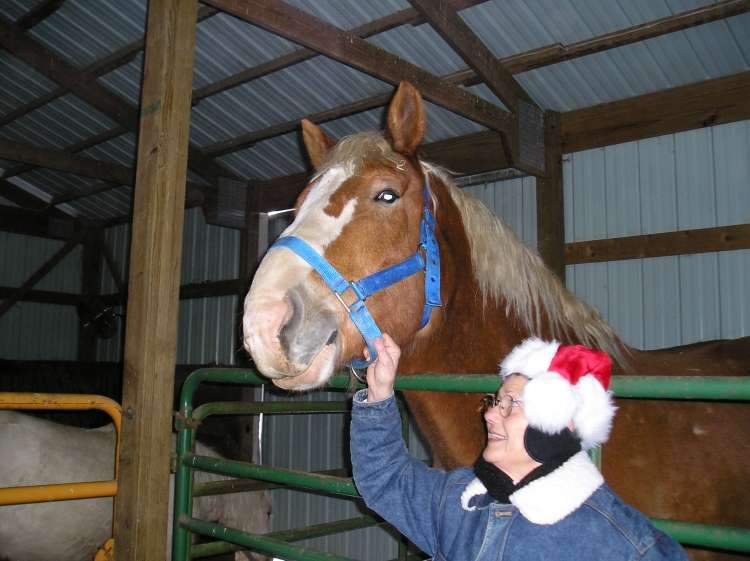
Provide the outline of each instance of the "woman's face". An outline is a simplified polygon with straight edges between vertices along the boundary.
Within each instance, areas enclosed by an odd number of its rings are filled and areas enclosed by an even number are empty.
[[[519,480],[540,464],[534,461],[527,452],[524,445],[524,435],[528,424],[523,409],[523,404],[514,404],[507,417],[502,417],[500,405],[485,410],[484,417],[487,430],[487,445],[483,452],[483,456],[486,461],[493,464],[505,473],[515,481]],[[521,400],[522,393],[528,379],[519,375],[508,376],[497,394],[498,399],[507,395],[516,400]]]

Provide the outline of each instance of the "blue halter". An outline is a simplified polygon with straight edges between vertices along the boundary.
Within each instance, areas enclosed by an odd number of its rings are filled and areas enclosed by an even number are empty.
[[[423,188],[424,202],[422,218],[420,224],[420,243],[416,253],[403,261],[356,281],[347,281],[328,261],[306,242],[294,236],[285,236],[278,239],[269,249],[287,247],[314,268],[341,303],[347,310],[350,318],[362,335],[369,351],[370,360],[354,359],[347,365],[354,369],[366,368],[378,357],[374,345],[374,340],[382,335],[381,331],[368,310],[365,301],[371,295],[419,272],[424,270],[425,280],[425,300],[420,329],[427,325],[430,319],[432,307],[442,306],[440,292],[440,255],[439,248],[435,235],[435,221],[429,207],[430,200],[427,177]],[[350,288],[356,299],[351,305],[347,305],[341,295]]]

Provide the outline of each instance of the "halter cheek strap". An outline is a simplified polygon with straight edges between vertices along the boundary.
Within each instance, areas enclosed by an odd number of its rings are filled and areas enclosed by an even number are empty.
[[[424,270],[425,282],[425,300],[420,329],[428,325],[433,307],[442,306],[440,294],[440,257],[439,248],[435,235],[435,221],[429,207],[430,199],[426,177],[423,192],[424,205],[420,228],[420,245],[416,252],[403,261],[356,281],[347,281],[326,259],[304,240],[294,236],[286,236],[278,239],[270,249],[285,247],[291,250],[310,265],[321,277],[347,311],[350,318],[362,335],[368,348],[370,359],[354,359],[347,365],[358,370],[366,367],[378,357],[373,343],[382,333],[366,306],[365,301],[371,295],[419,272]],[[351,290],[355,298],[353,304],[347,305],[342,296],[347,290]]]

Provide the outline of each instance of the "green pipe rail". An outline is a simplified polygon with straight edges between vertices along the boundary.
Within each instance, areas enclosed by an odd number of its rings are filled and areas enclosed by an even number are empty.
[[[193,409],[193,395],[202,382],[216,382],[251,385],[264,385],[268,381],[249,369],[205,368],[193,372],[184,383],[180,396],[180,409],[176,417],[178,431],[173,534],[173,561],[181,561],[246,548],[285,559],[300,561],[350,561],[345,558],[301,547],[291,546],[290,542],[377,524],[374,518],[368,517],[261,535],[254,535],[190,517],[193,495],[192,474],[195,469],[242,478],[264,481],[272,484],[359,498],[351,478],[270,467],[244,462],[193,455],[196,426],[209,415],[252,414],[346,413],[350,409],[345,402],[264,402],[213,402]],[[750,379],[740,377],[648,376],[613,376],[612,389],[618,398],[645,398],[654,399],[750,401]],[[750,530],[746,529],[654,519],[654,524],[684,544],[750,553]],[[452,375],[428,373],[397,378],[396,390],[484,393],[496,392],[500,384],[497,374],[475,375]],[[349,375],[340,374],[333,377],[325,389],[351,389]],[[189,533],[221,538],[221,542],[212,542],[190,548]],[[399,549],[399,559],[406,559],[406,550],[402,545]],[[225,485],[229,492],[237,491],[231,485]]]

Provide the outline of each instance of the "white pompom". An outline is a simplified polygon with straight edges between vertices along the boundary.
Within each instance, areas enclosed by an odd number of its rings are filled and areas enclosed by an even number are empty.
[[[572,419],[576,408],[577,401],[570,384],[556,372],[546,372],[535,377],[526,384],[522,396],[525,415],[530,425],[548,434],[556,434],[565,428]]]
[[[579,405],[573,419],[576,431],[581,438],[583,448],[588,449],[604,443],[608,438],[616,409],[610,392],[606,391],[596,378],[592,375],[586,375],[581,378],[575,388],[576,395]]]

